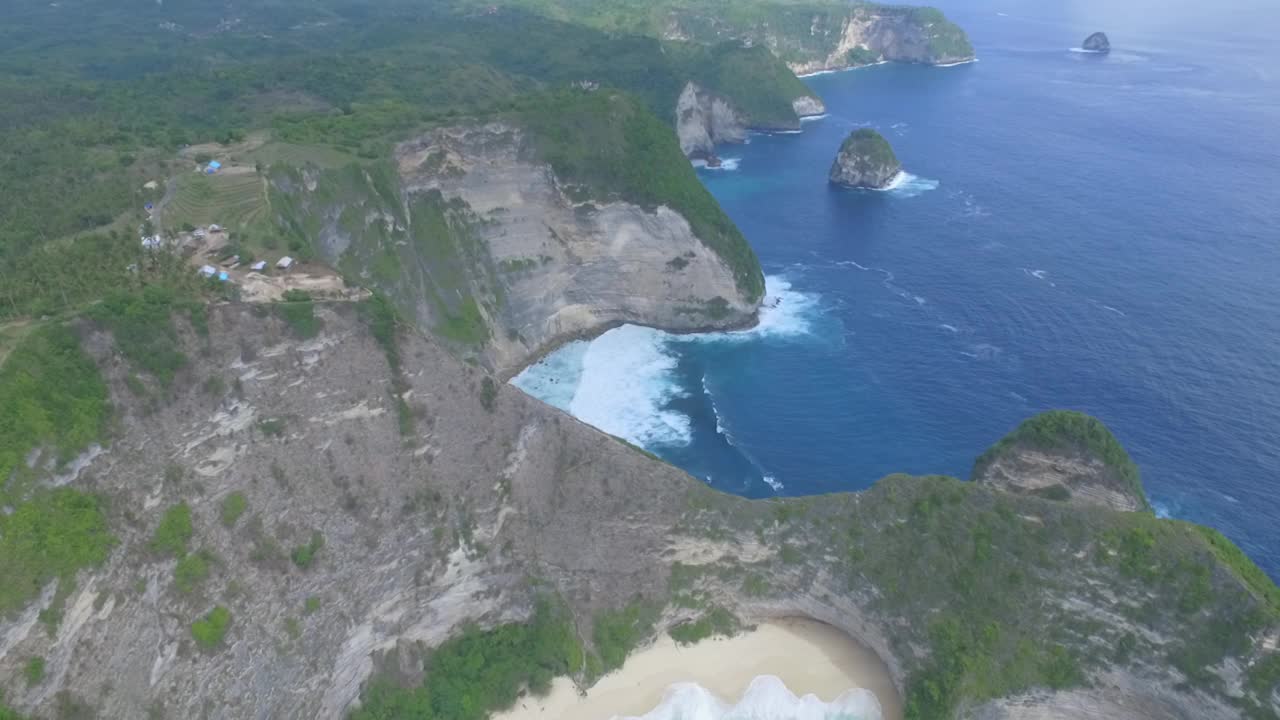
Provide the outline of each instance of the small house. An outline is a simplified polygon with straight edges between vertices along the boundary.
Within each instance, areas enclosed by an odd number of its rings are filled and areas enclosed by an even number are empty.
[[[260,260],[250,265],[250,270],[256,272],[263,272],[266,267],[266,261]]]
[[[202,239],[206,237],[206,231],[203,229],[196,229],[193,234],[195,238]]]
[[[151,250],[157,250],[163,247],[163,240],[157,235],[142,237],[141,244],[144,249]]]
[[[289,256],[284,256],[277,261],[276,268],[280,270],[287,270],[291,268],[295,261]]]
[[[209,162],[207,167],[210,172],[215,172],[221,168],[221,163],[215,160]]]
[[[203,265],[198,271],[201,276],[207,278],[211,278],[215,276],[218,272],[216,268],[210,265]]]
[[[220,233],[224,229],[220,225],[216,224],[212,224],[208,226],[208,231],[212,233]]]

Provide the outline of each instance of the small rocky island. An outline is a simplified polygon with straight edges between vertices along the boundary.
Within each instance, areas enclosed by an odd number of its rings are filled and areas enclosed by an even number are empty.
[[[874,189],[883,189],[890,186],[902,170],[901,165],[888,141],[878,132],[869,128],[861,128],[850,134],[842,144],[830,170],[829,177],[831,183],[847,187]]]
[[[1102,32],[1095,32],[1085,39],[1082,46],[1084,50],[1104,53],[1109,51],[1111,47],[1109,40],[1106,34]]]

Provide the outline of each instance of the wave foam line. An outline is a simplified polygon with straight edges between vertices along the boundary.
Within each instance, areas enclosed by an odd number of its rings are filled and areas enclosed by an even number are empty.
[[[735,705],[729,705],[701,686],[693,683],[681,683],[670,686],[658,707],[640,717],[615,718],[615,720],[881,720],[882,712],[878,701],[872,692],[864,689],[852,689],[842,694],[829,704],[811,693],[799,698],[776,676],[760,676],[754,679],[740,700]]]
[[[885,192],[899,197],[910,198],[935,189],[940,186],[940,181],[920,177],[905,171],[900,171],[886,187],[872,189],[877,192]]]

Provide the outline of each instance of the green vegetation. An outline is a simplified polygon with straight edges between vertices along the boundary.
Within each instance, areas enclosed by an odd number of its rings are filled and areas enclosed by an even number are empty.
[[[100,500],[96,497],[68,488],[35,491],[30,498],[17,504],[11,513],[0,512],[0,577],[5,579],[0,585],[0,616],[16,610],[38,595],[44,585],[56,578],[59,582],[59,596],[68,597],[77,570],[101,565],[116,542],[108,531]]]
[[[26,663],[24,669],[24,675],[28,685],[33,686],[38,684],[45,678],[45,659],[41,657],[32,657]]]
[[[63,324],[52,324],[32,330],[12,349],[0,370],[0,501],[17,499],[16,475],[27,475],[24,459],[35,449],[44,448],[52,452],[58,464],[67,461],[103,437],[108,412],[106,386],[92,360],[83,351],[74,333]]]
[[[232,616],[229,610],[221,606],[216,606],[211,611],[201,618],[193,622],[191,626],[191,634],[197,645],[203,650],[209,651],[214,650],[221,646],[231,623]]]
[[[621,667],[626,658],[635,647],[652,633],[653,625],[657,618],[658,610],[650,604],[642,600],[636,600],[624,608],[617,610],[603,612],[596,616],[593,625],[593,643],[606,671],[611,671]]]
[[[497,387],[495,382],[490,376],[486,376],[481,380],[480,395],[480,401],[483,408],[488,412],[492,412],[496,409]]]
[[[864,46],[857,46],[848,52],[847,57],[847,61],[850,66],[860,67],[877,63],[883,58],[881,53],[870,49]]]
[[[182,594],[191,594],[209,575],[214,556],[207,549],[181,557],[174,570],[174,586]]]
[[[180,350],[178,336],[171,319],[172,310],[189,307],[191,301],[180,300],[173,289],[158,285],[146,286],[140,293],[120,291],[110,293],[101,301],[88,309],[87,316],[111,331],[117,348],[133,366],[150,373],[165,387],[171,385],[177,372],[187,364],[188,360]]]
[[[650,207],[665,205],[679,211],[689,222],[696,236],[728,264],[743,295],[753,301],[763,296],[763,276],[753,250],[700,181],[684,157],[670,128],[628,96],[604,92],[567,91],[544,96],[521,113],[521,120],[533,134],[541,158],[552,165],[562,182],[579,185],[587,197],[605,200],[621,198]]]
[[[361,698],[361,708],[352,713],[351,720],[401,720],[406,717],[424,720],[484,720],[492,712],[510,707],[525,686],[536,694],[546,694],[553,678],[574,672],[583,665],[583,654],[567,610],[544,598],[539,601],[533,617],[528,623],[501,625],[488,631],[470,625],[459,636],[444,643],[427,657],[425,680],[422,685],[410,688],[398,687],[390,678],[376,678],[365,688]]]
[[[1071,452],[1083,452],[1097,457],[1116,474],[1126,490],[1146,508],[1148,503],[1141,481],[1139,471],[1124,448],[1106,426],[1096,418],[1075,411],[1055,410],[1037,415],[1025,421],[980,456],[974,466],[973,477],[979,476],[982,470],[1003,454],[1019,447],[1027,447],[1044,451]]]
[[[317,553],[323,548],[325,543],[323,535],[319,531],[315,531],[307,544],[296,546],[291,553],[290,557],[296,566],[303,570],[309,569],[315,562]]]
[[[224,526],[229,528],[234,526],[243,514],[248,509],[248,503],[247,498],[243,492],[235,491],[224,497],[221,503],[220,510],[221,521]]]
[[[267,437],[279,438],[284,436],[286,427],[284,418],[268,418],[258,422],[258,429]]]
[[[716,606],[710,609],[698,620],[681,624],[670,629],[669,633],[673,640],[682,645],[690,645],[713,636],[730,636],[738,631],[739,623],[736,617],[724,608]]]
[[[772,547],[794,547],[802,557],[835,556],[850,589],[876,588],[869,610],[901,623],[901,635],[894,640],[906,660],[905,715],[913,720],[955,718],[958,709],[1037,688],[1080,688],[1090,675],[1123,663],[1162,661],[1182,672],[1191,688],[1226,698],[1226,688],[1211,670],[1230,658],[1250,658],[1258,634],[1280,623],[1275,584],[1225,538],[1188,523],[1160,519],[1149,513],[1121,513],[1101,508],[1078,507],[1029,494],[1016,494],[951,478],[891,476],[855,499],[836,496],[775,502],[770,513],[753,510]],[[768,586],[748,573],[742,587],[748,595],[766,594]],[[690,520],[705,527],[716,515],[694,504]],[[1126,622],[1101,622],[1090,604],[1121,614]],[[779,556],[774,566],[785,567],[788,561]],[[1171,638],[1167,642],[1153,643],[1151,637]]]
[[[871,166],[885,166],[894,167],[901,166],[889,142],[876,130],[869,128],[860,128],[851,133],[842,144],[840,148],[840,155],[851,154]]]
[[[284,293],[282,300],[277,304],[278,314],[287,324],[295,336],[301,339],[308,339],[318,335],[321,325],[320,320],[314,316],[314,305],[310,294],[301,290],[289,290]]]
[[[321,601],[319,597],[315,596],[310,596],[305,600],[304,609],[305,614],[309,615],[313,614],[319,610],[321,606]]]
[[[190,507],[183,502],[170,507],[163,516],[159,524],[155,530],[150,544],[152,549],[157,553],[180,558],[186,554],[189,541],[193,535],[192,517]]]

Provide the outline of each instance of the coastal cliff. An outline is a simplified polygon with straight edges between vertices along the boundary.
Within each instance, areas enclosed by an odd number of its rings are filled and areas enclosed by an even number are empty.
[[[688,68],[691,78],[683,87],[676,103],[675,125],[682,150],[693,158],[707,157],[713,153],[715,144],[744,142],[749,131],[797,130],[801,118],[825,113],[825,104],[767,49],[733,40],[706,47],[695,44],[674,44],[668,47],[673,55],[683,58],[681,65]]]
[[[565,619],[565,660],[550,668],[588,685],[655,634],[725,611],[742,624],[798,615],[829,623],[879,655],[912,718],[1112,717],[1157,719],[1267,717],[1276,712],[1280,591],[1226,539],[1195,525],[938,477],[889,476],[865,492],[759,502],[728,496],[503,384],[393,316],[380,301],[217,305],[202,316],[155,296],[113,303],[111,312],[76,322],[59,361],[39,363],[41,346],[14,350],[39,383],[77,356],[99,371],[101,386],[62,387],[42,397],[111,401],[112,437],[61,437],[46,448],[70,459],[54,488],[8,499],[22,524],[44,518],[44,538],[60,538],[69,512],[88,533],[58,572],[24,578],[0,596],[0,686],[10,707],[42,715],[72,707],[103,717],[197,717],[209,706],[228,718],[342,718],[361,701],[371,713],[413,706],[425,682],[446,688],[477,682],[463,664],[431,660],[449,640],[510,637],[532,622],[545,633],[548,606]],[[27,572],[26,547],[0,543],[0,563]],[[534,658],[504,655],[496,638],[488,660],[518,672]],[[150,372],[156,355],[183,359],[168,381]],[[481,708],[499,707],[501,698],[484,693]],[[126,322],[148,316],[149,335]],[[143,336],[151,355],[133,352]]]
[[[934,8],[878,5],[871,3],[856,3],[851,6],[822,4],[814,5],[767,4],[754,6],[751,12],[717,14],[699,6],[672,9],[668,14],[663,32],[666,38],[710,42],[731,38],[750,41],[766,46],[797,74],[836,70],[884,61],[944,65],[974,60],[974,51],[964,31]]]
[[[682,331],[738,327],[752,322],[763,288],[759,266],[750,247],[697,180],[669,129],[625,96],[578,91],[504,120],[440,128],[397,145],[392,168],[384,165],[328,171],[287,169],[275,175],[281,197],[272,205],[290,217],[286,223],[313,234],[322,257],[366,285],[384,292],[416,323],[450,341],[463,356],[474,356],[503,377],[560,342],[626,322]],[[732,113],[713,103],[712,112]]]
[[[1150,506],[1143,491],[1138,470],[1124,449],[1098,420],[1081,414],[1067,411],[1054,411],[1037,416],[1025,422],[980,457],[975,464],[971,477],[973,481],[990,485],[1010,492],[1031,494],[1081,505],[1104,507],[1122,511],[1150,510]]]
[[[861,128],[851,133],[843,142],[829,171],[829,181],[834,184],[855,188],[882,189],[890,186],[902,171],[901,165],[887,140],[878,132],[869,128]]]

